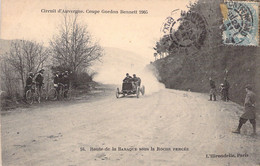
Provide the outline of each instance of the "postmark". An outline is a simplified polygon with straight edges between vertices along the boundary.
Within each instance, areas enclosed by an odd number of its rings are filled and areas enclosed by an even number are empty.
[[[237,1],[226,1],[225,3],[221,5],[221,10],[224,19],[222,28],[223,32],[222,37],[223,39],[223,43],[227,45],[248,46],[258,46],[259,42],[258,31],[258,26],[259,22],[258,18],[259,10],[258,11],[259,5],[257,2]]]
[[[161,32],[165,35],[163,36],[168,36],[174,43],[181,47],[189,47],[194,46],[199,49],[203,45],[206,38],[207,32],[207,26],[206,28],[207,23],[204,17],[200,14],[196,12],[192,11],[187,11],[189,12],[182,12],[179,18],[174,18],[174,16],[171,16],[167,17],[161,29]]]

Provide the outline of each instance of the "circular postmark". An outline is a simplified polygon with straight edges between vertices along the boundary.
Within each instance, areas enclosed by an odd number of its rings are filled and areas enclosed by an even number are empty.
[[[254,14],[253,10],[255,10],[247,3],[230,1],[229,2],[225,2],[226,5],[228,10],[228,16],[223,25],[224,29],[223,34],[224,43],[227,44],[250,44],[253,37],[255,33],[254,30]]]
[[[169,36],[171,40],[181,47],[189,47],[194,45],[195,47],[200,48],[203,44],[207,34],[206,23],[206,22],[203,16],[202,16],[196,12],[188,11],[190,12],[181,13],[181,17],[176,20],[172,17],[170,16],[166,18],[165,22],[162,27],[161,32],[162,30],[163,34]]]

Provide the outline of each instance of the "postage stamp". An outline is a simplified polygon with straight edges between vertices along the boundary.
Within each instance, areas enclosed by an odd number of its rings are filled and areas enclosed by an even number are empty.
[[[227,45],[248,46],[258,46],[259,44],[259,32],[258,34],[259,29],[258,24],[259,26],[259,18],[258,20],[259,12],[259,3],[257,2],[239,1],[226,1],[225,3],[220,5],[221,10],[223,17],[223,33],[222,35],[223,39],[223,43]]]

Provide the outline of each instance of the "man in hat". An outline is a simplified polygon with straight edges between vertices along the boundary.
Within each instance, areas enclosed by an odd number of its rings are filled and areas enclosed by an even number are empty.
[[[123,81],[125,83],[130,83],[132,81],[132,77],[128,74],[130,73],[126,73],[126,76]]]
[[[42,89],[44,83],[43,82],[44,78],[43,74],[45,70],[43,69],[41,69],[36,76],[35,80],[37,91],[38,89],[39,97],[38,102],[40,102],[40,100]]]
[[[26,98],[26,92],[31,89],[33,83],[33,79],[34,75],[32,72],[29,72],[28,77],[26,80],[26,84],[25,89],[24,98]]]
[[[244,104],[245,110],[244,114],[241,115],[239,122],[238,128],[234,131],[232,132],[235,133],[240,134],[240,130],[243,124],[244,124],[249,120],[252,125],[253,129],[253,131],[252,135],[256,135],[256,121],[255,106],[256,96],[252,89],[251,85],[247,85],[245,88],[247,93],[246,96]]]
[[[68,93],[69,87],[69,72],[67,71],[65,71],[63,75],[62,83],[64,86],[64,97],[66,98]]]
[[[60,79],[59,78],[60,73],[58,70],[55,74],[53,82],[54,84],[54,89],[55,87],[58,92],[58,84],[60,83]]]
[[[215,81],[213,81],[211,77],[209,78],[210,84],[210,101],[212,101],[212,95],[215,102],[216,100],[216,88]]]
[[[137,74],[133,74],[133,79],[132,77],[133,82],[136,86],[136,87],[141,85],[141,79],[140,78],[135,75]]]
[[[228,101],[227,102],[231,99],[229,99],[229,90],[230,86],[229,81],[228,83],[226,76],[224,79],[224,84],[223,82],[224,86],[224,90],[223,88],[224,92],[224,101]]]
[[[43,69],[41,69],[36,76],[35,81],[37,86],[42,87],[42,86],[44,83],[43,82],[44,78],[43,74],[45,70]]]
[[[219,88],[220,90],[221,100],[225,101],[225,94],[224,89],[224,85],[225,84],[221,83]]]
[[[67,71],[65,71],[63,75],[63,79],[62,82],[66,88],[67,87],[69,86],[69,72]]]

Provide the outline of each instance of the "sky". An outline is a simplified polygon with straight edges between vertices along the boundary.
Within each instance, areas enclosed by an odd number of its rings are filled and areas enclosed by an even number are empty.
[[[1,27],[0,39],[19,39],[34,40],[42,43],[47,47],[51,38],[57,33],[59,25],[62,20],[62,14],[58,13],[47,13],[41,12],[43,9],[48,10],[57,9],[80,10],[86,11],[87,10],[125,10],[129,11],[136,10],[147,10],[149,14],[95,14],[85,13],[79,14],[79,22],[87,26],[95,41],[98,41],[101,46],[118,48],[134,52],[144,57],[149,61],[154,59],[153,55],[154,51],[153,48],[161,36],[160,29],[166,18],[175,9],[186,10],[186,5],[189,5],[189,0],[138,0],[125,0],[121,1],[117,0],[101,0],[97,1],[89,0],[18,0],[2,0]]]

